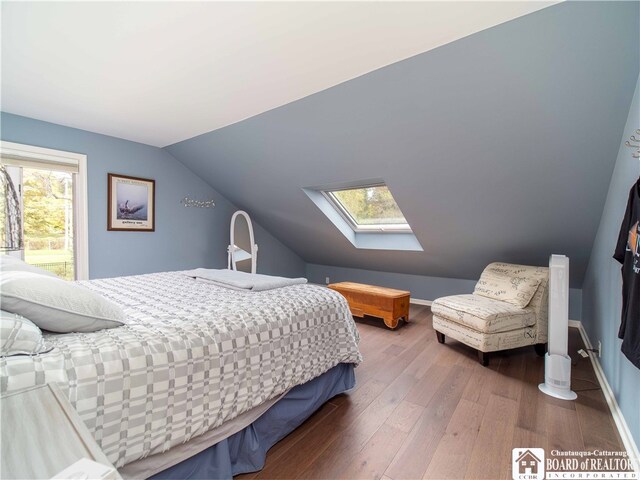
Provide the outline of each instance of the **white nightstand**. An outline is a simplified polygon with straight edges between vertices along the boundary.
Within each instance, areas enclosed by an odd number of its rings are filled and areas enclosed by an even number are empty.
[[[95,441],[75,410],[56,385],[48,384],[10,393],[0,397],[1,437],[1,448],[0,452],[1,464],[0,475],[2,479],[23,479],[50,478],[82,458],[87,458],[109,467],[114,468]],[[121,478],[116,471],[117,479]]]

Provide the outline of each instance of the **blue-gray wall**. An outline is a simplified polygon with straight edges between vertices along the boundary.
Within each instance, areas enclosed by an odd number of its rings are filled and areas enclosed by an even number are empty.
[[[581,288],[625,121],[640,67],[640,2],[563,2],[383,68],[241,122],[165,148],[234,203],[252,212],[253,216],[308,263],[435,277],[475,280],[492,260],[545,266],[551,253],[564,254],[571,258],[571,287]],[[425,251],[357,250],[306,195],[303,187],[358,181],[373,178],[384,178]]]
[[[366,270],[323,265],[307,264],[306,275],[310,282],[324,284],[327,276],[331,283],[350,281],[370,284],[411,291],[411,298],[431,301],[442,296],[472,293],[477,280],[469,280],[453,278],[432,277],[416,275]],[[581,320],[582,296],[582,290],[571,288],[569,299],[569,315],[572,320]]]
[[[86,154],[88,159],[89,263],[90,277],[95,278],[184,269],[197,267],[226,268],[226,250],[229,240],[229,221],[236,207],[167,152],[158,148],[107,136],[14,115],[3,112],[0,117],[0,139],[8,141]],[[156,231],[152,233],[140,232],[107,232],[107,172],[156,179]],[[304,262],[280,242],[254,222],[255,233],[260,252],[258,266],[259,272],[290,276],[304,276]],[[215,199],[215,209],[184,208],[179,201],[187,195],[197,199]]]
[[[612,258],[624,214],[629,191],[640,174],[640,160],[631,156],[632,150],[622,144],[640,127],[640,77],[637,83],[626,126],[620,140],[620,147],[608,190],[607,196],[593,248],[583,287],[583,324],[592,343],[597,346],[597,341],[602,341],[603,354],[600,360],[608,381],[634,437],[636,444],[640,445],[640,370],[633,366],[620,351],[621,340],[616,337],[621,319],[621,293],[622,285],[620,264]]]

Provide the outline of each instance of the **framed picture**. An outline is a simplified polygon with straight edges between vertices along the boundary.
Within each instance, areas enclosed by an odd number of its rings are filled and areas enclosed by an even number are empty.
[[[155,180],[108,173],[108,215],[107,230],[112,231],[140,231],[153,232],[155,228]]]

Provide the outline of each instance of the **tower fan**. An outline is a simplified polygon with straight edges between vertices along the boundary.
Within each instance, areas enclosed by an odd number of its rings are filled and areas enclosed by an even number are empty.
[[[571,360],[567,353],[568,347],[568,305],[569,283],[569,258],[563,255],[555,255],[550,256],[549,269],[549,302],[548,325],[548,352],[545,357],[545,382],[538,385],[539,389],[546,394],[563,400],[573,400],[577,398],[576,393],[571,390]]]

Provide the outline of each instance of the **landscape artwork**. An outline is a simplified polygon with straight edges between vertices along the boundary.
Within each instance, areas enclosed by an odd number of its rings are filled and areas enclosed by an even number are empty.
[[[155,180],[113,174],[108,174],[108,230],[137,231],[154,231],[155,227],[154,209],[155,191]]]

